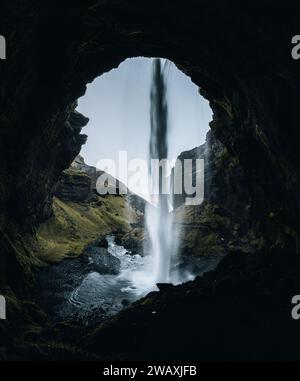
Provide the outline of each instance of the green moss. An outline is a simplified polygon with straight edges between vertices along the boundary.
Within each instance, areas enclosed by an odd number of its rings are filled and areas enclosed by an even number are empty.
[[[266,242],[266,241],[263,237],[259,237],[259,238],[254,239],[250,241],[250,245],[254,252],[261,251],[265,248]]]
[[[90,177],[85,172],[77,170],[78,169],[69,168],[65,170],[64,169],[63,174],[64,174],[68,176],[75,177]]]
[[[218,211],[218,206],[210,203],[205,203],[198,207],[183,206],[175,210],[175,215],[174,217],[178,232],[180,247],[182,253],[198,256],[209,255],[223,255],[225,251],[224,244],[222,239],[223,235],[233,235],[235,229],[239,229],[238,225],[234,226],[232,222],[228,217],[221,215]]]
[[[221,244],[218,234],[212,232],[208,234],[204,236],[203,236],[201,241],[202,247],[201,249],[205,255],[215,255],[224,254],[224,249]]]
[[[262,130],[256,125],[255,132],[257,138],[269,151],[269,145],[268,140],[266,136]]]
[[[216,212],[217,207],[219,206],[213,204],[207,203],[204,207],[203,211],[202,211],[200,220],[200,224],[210,228],[218,230],[231,229],[231,223],[228,217],[222,216]]]
[[[153,299],[151,298],[147,298],[143,299],[140,303],[140,305],[145,306],[143,305],[148,305],[152,303],[153,303]]]
[[[136,211],[127,204],[125,197],[119,197],[112,195],[108,195],[104,197],[97,196],[94,201],[89,202],[79,203],[64,201],[54,198],[53,207],[54,215],[39,227],[37,234],[38,246],[37,255],[39,259],[45,262],[56,262],[66,257],[77,256],[82,252],[85,246],[100,237],[110,233],[115,230],[130,231],[130,224],[135,223],[138,217]],[[126,216],[124,211],[126,205]]]

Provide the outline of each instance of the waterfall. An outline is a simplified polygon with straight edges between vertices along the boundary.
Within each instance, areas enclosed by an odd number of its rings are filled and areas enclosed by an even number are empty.
[[[170,212],[170,194],[168,188],[170,185],[170,177],[168,177],[168,164],[166,159],[168,158],[168,113],[166,97],[166,84],[162,68],[160,59],[154,59],[153,64],[153,72],[151,92],[151,108],[150,113],[151,129],[149,149],[149,175],[151,187],[152,200],[155,205],[148,205],[146,209],[146,227],[149,237],[150,255],[152,258],[152,268],[151,270],[154,283],[164,283],[171,282],[172,250],[172,215]],[[155,165],[159,162],[159,167]],[[167,189],[164,187],[167,183]]]

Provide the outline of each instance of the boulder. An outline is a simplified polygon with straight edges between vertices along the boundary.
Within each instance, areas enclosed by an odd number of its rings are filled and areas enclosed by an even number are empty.
[[[101,274],[118,274],[120,270],[120,260],[114,256],[109,253],[106,248],[93,246],[89,246],[85,251],[85,255],[87,255],[90,262],[91,271],[95,271]]]

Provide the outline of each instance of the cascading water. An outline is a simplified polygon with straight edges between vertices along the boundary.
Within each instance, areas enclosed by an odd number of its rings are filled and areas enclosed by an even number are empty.
[[[172,202],[172,197],[169,192],[173,181],[167,159],[169,151],[173,149],[168,138],[168,116],[166,76],[172,64],[168,60],[162,69],[161,59],[154,59],[153,64],[153,72],[150,98],[151,104],[150,115],[151,125],[149,149],[149,170],[151,189],[155,191],[151,203],[146,203],[145,229],[148,233],[149,243],[145,245],[144,257],[138,253],[133,255],[130,247],[126,248],[116,243],[114,235],[106,236],[107,245],[101,246],[96,242],[88,246],[78,258],[66,259],[58,264],[41,269],[37,277],[40,287],[44,292],[41,297],[41,302],[54,315],[57,320],[75,319],[85,324],[98,324],[121,310],[136,300],[157,289],[157,283],[166,283],[179,284],[194,278],[195,274],[200,275],[214,268],[222,257],[218,256],[205,256],[198,258],[197,263],[186,258],[177,256],[178,240],[178,232],[173,223]],[[151,164],[153,160],[160,161],[160,170]],[[130,211],[125,209],[125,218]],[[181,225],[176,222],[179,230]],[[172,109],[172,99],[170,103]]]
[[[148,205],[146,209],[146,226],[149,237],[150,255],[152,258],[152,283],[166,283],[171,282],[172,252],[175,249],[173,244],[174,236],[172,236],[172,215],[170,212],[170,195],[167,188],[165,190],[165,183],[169,181],[167,177],[168,139],[168,114],[166,96],[166,84],[161,65],[160,59],[153,60],[153,72],[151,94],[151,114],[150,112],[151,129],[149,149],[149,161],[150,193],[152,196],[153,205]],[[154,164],[159,162],[159,166]]]

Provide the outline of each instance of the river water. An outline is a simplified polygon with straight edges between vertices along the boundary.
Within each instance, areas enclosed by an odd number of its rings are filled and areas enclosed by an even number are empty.
[[[73,259],[66,259],[57,264],[48,266],[40,270],[37,275],[37,280],[39,285],[41,302],[56,321],[69,320],[75,320],[87,325],[101,322],[114,315],[138,299],[144,296],[151,291],[158,290],[157,286],[149,281],[148,276],[151,256],[133,255],[121,245],[115,244],[115,236],[107,236],[107,248],[94,246],[90,246],[80,257]],[[221,259],[217,257],[204,257],[197,263],[197,276],[214,268]],[[181,271],[186,271],[188,281],[193,277],[187,268]]]

